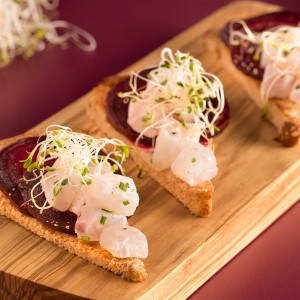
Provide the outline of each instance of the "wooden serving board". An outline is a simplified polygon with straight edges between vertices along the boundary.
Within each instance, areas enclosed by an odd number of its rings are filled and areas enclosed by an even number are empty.
[[[284,148],[271,140],[276,131],[269,123],[261,120],[259,111],[251,101],[241,86],[238,85],[230,70],[220,63],[222,54],[215,48],[213,40],[224,23],[233,18],[241,18],[278,10],[277,6],[256,2],[234,2],[201,21],[124,71],[124,73],[151,65],[158,61],[161,48],[166,46],[188,52],[201,59],[207,70],[218,75],[222,79],[231,111],[231,123],[224,133],[215,139],[216,153],[219,169],[218,175],[213,181],[215,188],[213,211],[211,218],[201,219],[193,216],[169,194],[150,178],[145,175],[136,181],[139,188],[141,203],[135,215],[130,219],[130,223],[144,232],[148,238],[149,246],[149,257],[144,261],[150,276],[144,282],[136,283],[125,281],[115,275],[74,256],[31,233],[5,218],[0,218],[0,285],[5,289],[0,294],[1,299],[8,295],[12,298],[35,298],[50,297],[64,299],[79,297],[102,299],[183,299],[192,293],[253,240],[275,220],[298,200],[300,192],[300,148]],[[72,128],[95,129],[84,116],[86,97],[83,97],[34,128],[44,130],[47,125],[52,124],[68,125]],[[129,175],[136,178],[137,168],[132,164],[128,164]]]

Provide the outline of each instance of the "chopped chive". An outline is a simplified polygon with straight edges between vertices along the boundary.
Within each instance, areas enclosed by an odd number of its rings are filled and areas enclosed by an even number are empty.
[[[178,117],[182,114],[180,112],[178,112],[174,113],[174,115]]]
[[[68,184],[68,179],[66,178],[62,180],[61,185],[64,186]]]
[[[182,82],[177,82],[177,85],[181,87],[185,87],[184,86]]]
[[[90,174],[90,170],[86,167],[85,167],[81,175],[84,176],[88,174],[89,172]]]
[[[202,95],[204,91],[203,88],[199,88],[197,91],[197,93],[201,95],[201,93]]]
[[[104,225],[107,219],[107,216],[103,215],[102,215],[100,220],[100,224]]]
[[[194,66],[193,62],[191,59],[189,63],[189,68],[191,72],[193,72]]]
[[[288,56],[290,52],[291,51],[289,51],[285,49],[283,52],[283,56]]]
[[[126,183],[122,182],[120,182],[119,187],[119,188],[125,192],[127,191],[127,187],[128,187]]]
[[[195,163],[197,160],[194,156],[191,161],[193,163]]]
[[[253,58],[254,61],[259,61],[259,59],[260,57],[258,53],[255,53],[252,58]]]
[[[90,179],[86,180],[85,179],[85,184],[89,185],[92,184],[92,180]]]
[[[60,191],[61,190],[61,186],[57,189],[56,190],[56,186],[54,186],[53,191],[54,196],[56,197]]]
[[[59,148],[62,148],[63,146],[60,140],[55,140],[56,143]]]
[[[97,165],[97,162],[95,158],[92,158],[91,161],[94,165]]]
[[[214,124],[213,126],[215,131],[218,132],[220,132],[221,129],[216,125]]]
[[[165,101],[166,99],[162,97],[159,98],[155,100],[157,103],[161,103]]]
[[[142,122],[147,122],[153,117],[149,114],[148,114],[142,118]]]
[[[58,169],[48,166],[46,166],[45,170],[51,172],[55,171],[56,170]]]
[[[192,86],[189,90],[188,94],[191,95],[193,93],[194,89]]]
[[[37,162],[35,162],[31,164],[27,169],[28,172],[31,172],[37,168]]]
[[[129,146],[125,145],[120,145],[119,147],[122,152],[125,156],[125,158],[128,158],[129,156]]]
[[[204,104],[203,100],[200,100],[198,104],[199,104],[200,109],[203,109],[204,108]]]
[[[38,28],[35,32],[35,34],[36,38],[41,39],[43,39],[45,36],[44,31],[42,29]]]
[[[185,117],[183,117],[181,123],[183,127],[186,127],[186,121]]]
[[[124,202],[123,200],[123,205],[126,206],[130,204],[130,201],[129,200],[125,200]]]
[[[189,106],[187,108],[188,113],[190,114],[192,112],[192,108],[193,107]]]
[[[111,171],[114,173],[117,169],[118,171],[118,166],[115,164],[111,166]]]
[[[32,156],[30,156],[25,160],[25,164],[24,162],[23,167],[27,169],[31,164],[32,162]]]
[[[165,80],[160,83],[160,84],[164,86],[167,84],[168,80]]]
[[[102,210],[111,214],[114,214],[114,211],[103,208],[102,209]]]
[[[170,62],[169,61],[165,61],[164,63],[159,66],[162,68],[170,68],[171,66]]]
[[[89,241],[90,239],[90,237],[88,236],[81,236],[81,238],[79,238],[83,241]]]

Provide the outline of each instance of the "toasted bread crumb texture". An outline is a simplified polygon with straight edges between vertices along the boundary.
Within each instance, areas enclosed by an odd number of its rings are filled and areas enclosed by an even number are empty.
[[[136,147],[131,150],[131,156],[137,165],[142,165],[144,171],[145,171],[167,190],[176,197],[176,199],[189,209],[195,216],[206,217],[210,216],[212,209],[212,202],[213,186],[211,182],[207,181],[192,187],[178,178],[169,170],[158,171],[152,166],[151,161],[152,156],[149,150]],[[111,76],[93,90],[88,98],[87,109],[87,114],[92,121],[96,124],[99,130],[93,134],[95,135],[120,138],[127,144],[133,144],[133,142],[128,139],[119,132],[113,128],[107,120],[106,111],[106,97],[111,88],[125,77]]]
[[[3,215],[43,238],[70,252],[92,263],[111,271],[116,274],[121,275],[122,278],[137,282],[143,281],[148,276],[143,262],[138,258],[128,258],[122,259],[113,257],[110,253],[101,247],[98,243],[86,242],[80,241],[77,237],[55,231],[45,226],[35,219],[29,216],[23,214],[14,207],[3,193],[0,190],[0,215]],[[23,137],[37,135],[36,133],[20,135],[13,138],[0,141],[0,150],[6,146],[14,142]]]

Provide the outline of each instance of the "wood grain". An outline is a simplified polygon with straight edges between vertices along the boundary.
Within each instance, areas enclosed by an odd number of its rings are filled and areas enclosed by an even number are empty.
[[[137,70],[158,61],[161,48],[165,46],[186,51],[201,59],[205,67],[222,79],[231,111],[231,122],[226,131],[215,140],[219,171],[218,176],[213,180],[215,191],[212,216],[207,219],[200,219],[193,216],[155,182],[145,175],[142,179],[136,179],[137,169],[132,163],[128,165],[129,174],[135,178],[139,189],[141,203],[135,215],[130,219],[130,223],[141,230],[147,235],[149,243],[149,257],[144,261],[149,274],[146,281],[137,284],[128,282],[112,274],[62,250],[25,230],[11,221],[0,219],[0,275],[1,299],[13,299],[15,295],[35,299],[49,296],[65,298],[71,296],[98,299],[181,299],[187,297],[237,254],[292,205],[297,201],[300,190],[299,178],[300,164],[300,148],[287,149],[267,138],[274,135],[274,128],[268,123],[261,120],[259,112],[241,87],[221,63],[222,55],[215,47],[213,40],[224,23],[232,18],[242,18],[276,10],[279,7],[259,2],[233,2],[190,28],[124,71]],[[96,130],[94,126],[87,121],[84,112],[86,98],[84,97],[34,128],[44,130],[46,125],[55,123],[90,130]]]

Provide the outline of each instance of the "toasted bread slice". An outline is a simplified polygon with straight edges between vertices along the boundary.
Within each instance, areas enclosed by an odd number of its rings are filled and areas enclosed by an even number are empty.
[[[211,214],[212,208],[212,202],[213,186],[211,182],[207,181],[192,187],[175,176],[169,169],[161,171],[153,167],[151,160],[152,155],[150,150],[138,147],[135,147],[131,152],[131,156],[138,165],[142,166],[144,172],[145,171],[167,190],[176,197],[176,199],[189,209],[194,215],[202,217],[207,217]],[[99,130],[98,134],[103,136],[119,138],[128,144],[132,144],[132,142],[113,127],[107,119],[106,110],[106,97],[111,88],[119,82],[123,77],[113,76],[108,78],[92,91],[88,97],[87,112],[88,117],[98,126]]]
[[[273,98],[268,101],[267,113],[262,115],[265,117],[276,127],[278,134],[274,139],[286,146],[290,147],[295,146],[299,143],[300,137],[300,105],[297,103],[288,99],[283,99]],[[263,102],[261,98],[260,89],[261,81],[244,74],[243,72],[236,68],[231,59],[230,51],[220,38],[218,33],[212,33],[212,37],[210,41],[215,43],[215,47],[219,53],[220,59],[224,67],[228,69],[231,76],[237,80],[245,90],[249,96],[260,109]]]
[[[278,132],[278,136],[274,138],[277,141],[288,147],[296,146],[299,142],[300,136],[300,105],[297,103],[288,99],[273,98],[268,100],[268,106],[266,116],[269,121],[273,123],[276,128]],[[251,98],[260,109],[262,102],[260,92],[260,81],[244,74],[236,68],[235,77],[243,86]]]
[[[14,221],[37,235],[78,256],[88,261],[111,271],[116,274],[121,275],[122,278],[137,282],[143,281],[147,277],[147,273],[144,264],[140,258],[125,258],[123,259],[114,257],[111,253],[101,247],[98,242],[83,242],[76,237],[68,234],[59,232],[45,226],[35,219],[20,212],[15,206],[11,204],[9,200],[0,188],[0,214]],[[38,134],[25,134],[0,141],[0,151],[5,147],[21,138],[28,136],[33,136]]]

